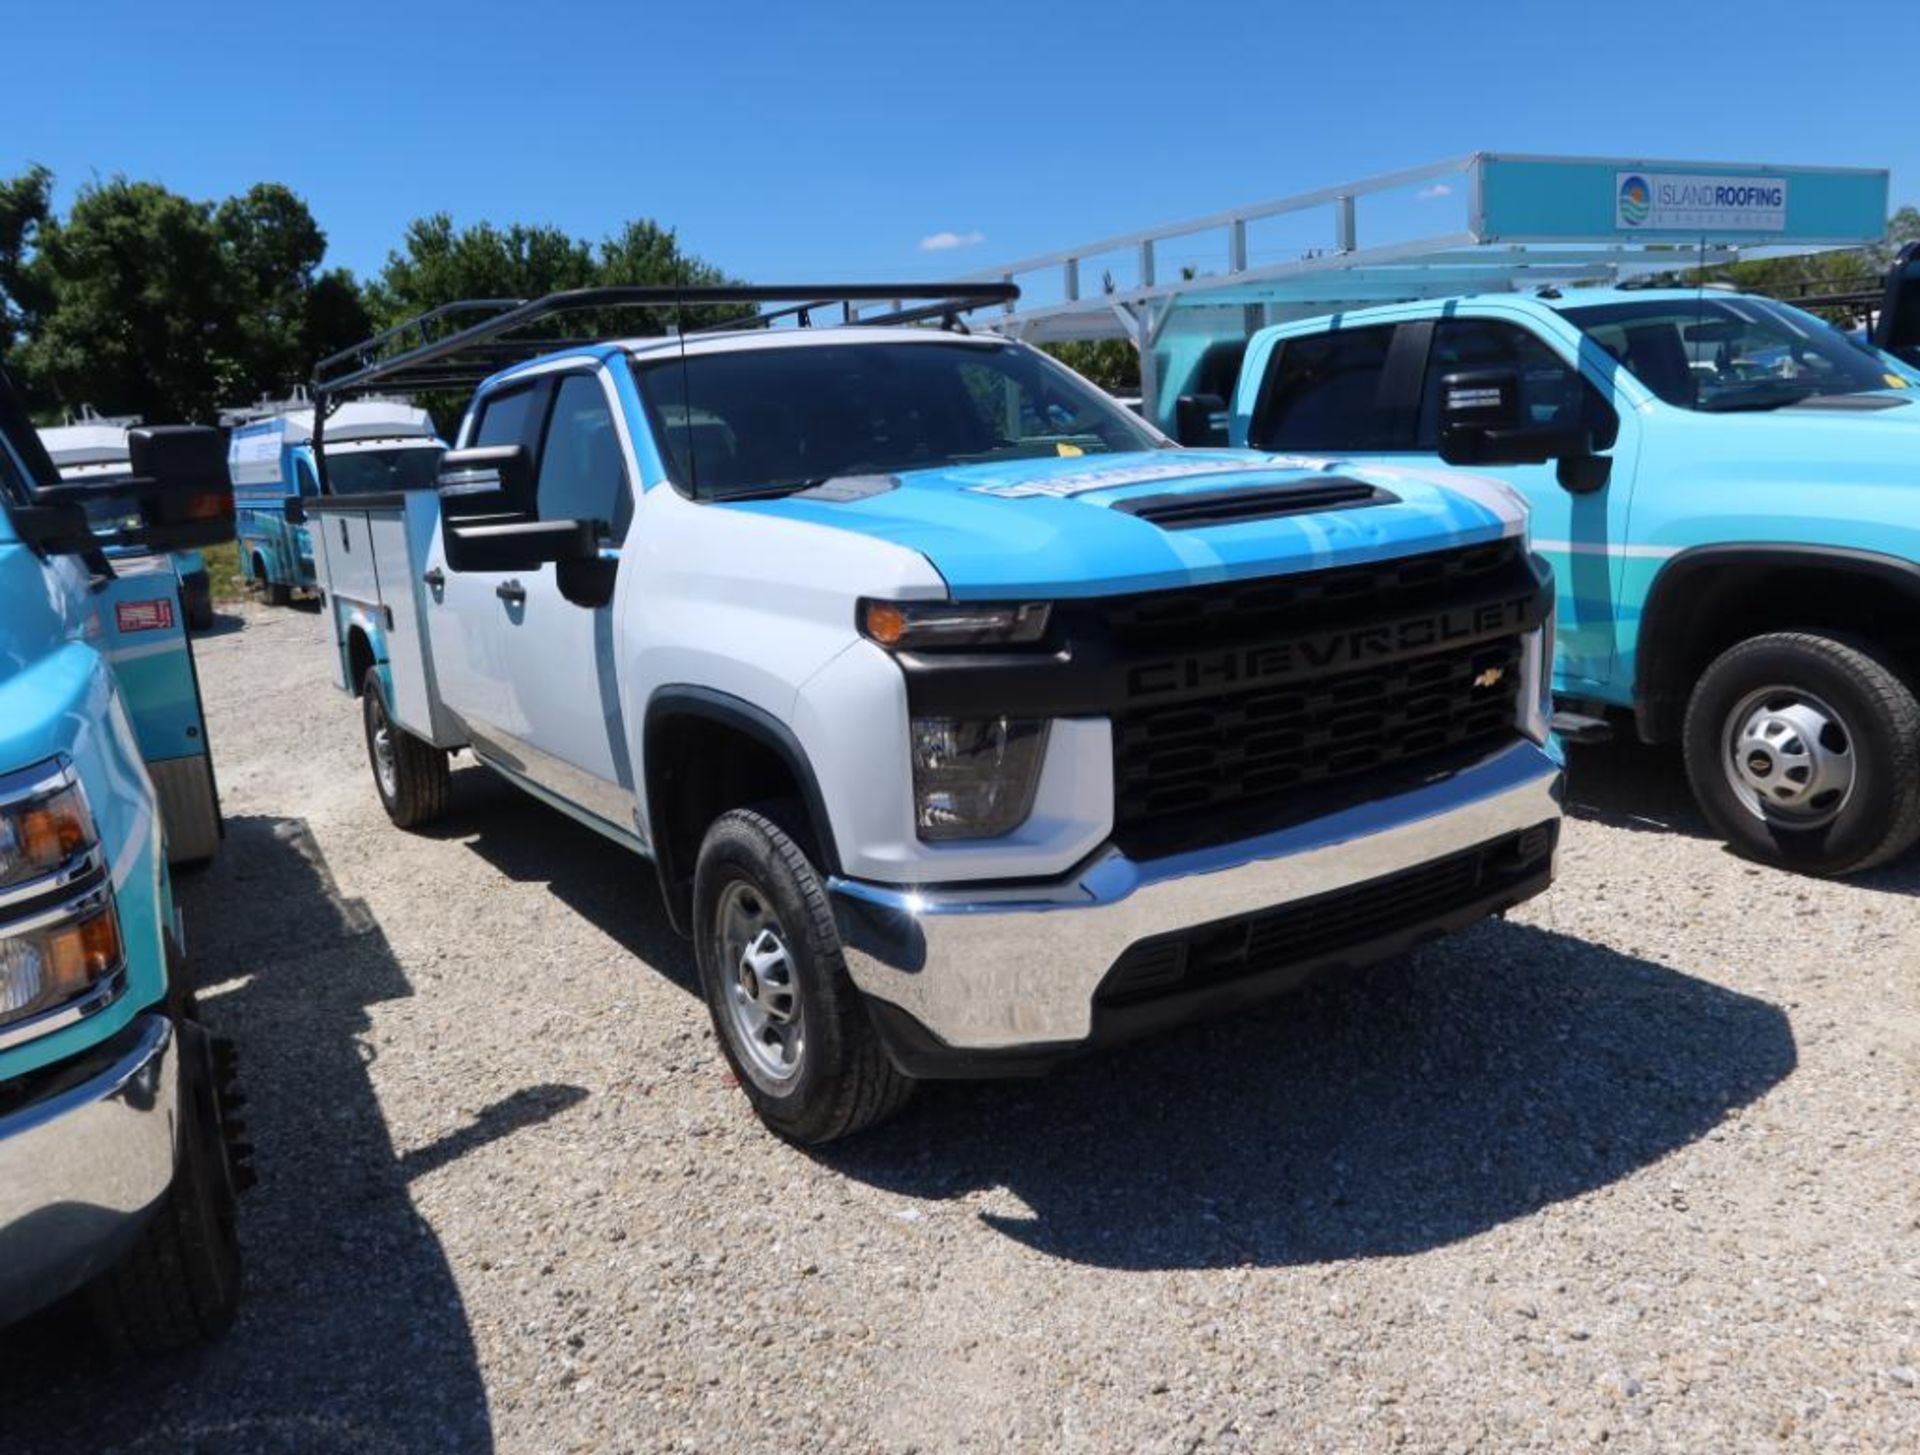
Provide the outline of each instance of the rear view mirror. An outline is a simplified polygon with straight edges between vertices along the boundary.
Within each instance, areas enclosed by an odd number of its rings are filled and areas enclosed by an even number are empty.
[[[284,518],[288,523],[297,525],[305,522],[306,514],[303,498],[297,495],[285,497],[284,505]]]
[[[1209,394],[1180,395],[1176,403],[1176,437],[1181,444],[1193,447],[1224,447],[1230,442],[1227,418],[1228,404],[1220,396]]]

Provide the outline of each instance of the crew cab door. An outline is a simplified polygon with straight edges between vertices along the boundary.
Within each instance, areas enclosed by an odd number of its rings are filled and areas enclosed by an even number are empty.
[[[423,577],[428,591],[427,627],[441,702],[461,720],[477,753],[486,758],[510,755],[507,745],[518,737],[509,696],[510,669],[505,634],[495,629],[496,619],[507,603],[502,593],[516,573],[451,569],[446,560],[444,532],[436,532]],[[549,382],[542,379],[494,390],[477,404],[475,421],[463,443],[471,447],[523,443],[545,411]]]
[[[1534,548],[1549,559],[1555,571],[1557,622],[1556,685],[1562,691],[1604,688],[1613,675],[1616,615],[1637,444],[1636,425],[1619,417],[1597,387],[1553,344],[1512,320],[1452,315],[1404,322],[1333,329],[1282,338],[1269,359],[1247,438],[1253,447],[1446,469],[1439,455],[1440,382],[1448,374],[1478,369],[1511,369],[1521,380],[1524,403],[1535,425],[1591,419],[1607,445],[1611,476],[1599,490],[1577,495],[1561,485],[1556,464],[1475,467],[1473,472],[1502,479],[1520,491],[1529,503]]]
[[[481,639],[468,644],[467,658],[487,679],[472,689],[487,705],[490,741],[479,749],[490,761],[629,834],[633,831],[633,791],[616,680],[613,603],[620,547],[631,517],[633,494],[625,449],[615,422],[617,399],[596,367],[542,376],[523,391],[484,400],[470,445],[523,443],[535,463],[535,507],[538,520],[593,520],[605,565],[594,593],[568,598],[556,563],[509,572],[458,572],[464,599],[459,614]]]
[[[593,520],[604,559],[614,563],[603,594],[592,600],[569,600],[561,589],[560,566],[550,563],[520,577],[526,600],[496,617],[510,671],[511,716],[521,731],[529,775],[557,795],[630,833],[634,827],[634,795],[617,684],[613,603],[620,549],[632,516],[633,489],[616,419],[617,398],[598,369],[560,374],[555,378],[537,451],[536,494],[539,520]]]

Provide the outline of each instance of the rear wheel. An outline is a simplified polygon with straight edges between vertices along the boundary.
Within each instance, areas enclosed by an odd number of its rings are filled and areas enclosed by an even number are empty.
[[[909,1098],[914,1084],[895,1068],[878,1039],[858,992],[847,975],[838,936],[820,877],[804,852],[767,812],[735,809],[716,820],[702,842],[695,877],[696,952],[702,986],[722,1048],[755,1110],[773,1131],[800,1144],[820,1144],[858,1132],[896,1113]]]
[[[391,720],[384,698],[384,689],[378,668],[368,668],[362,682],[363,720],[370,764],[378,793],[389,818],[401,828],[416,828],[432,821],[445,812],[450,790],[449,755],[409,733]]]
[[[186,619],[189,630],[205,632],[212,629],[215,623],[215,613],[209,591],[199,591],[187,598],[186,605]]]
[[[180,1158],[174,1180],[133,1250],[85,1291],[89,1310],[108,1343],[120,1352],[142,1356],[160,1354],[217,1338],[231,1326],[238,1309],[242,1280],[235,1185],[210,1039],[196,1022],[176,1020],[176,1052],[180,1059]]]
[[[252,579],[261,589],[263,601],[270,606],[284,606],[289,604],[292,592],[285,584],[273,582],[269,576],[263,556],[256,552],[251,555]]]
[[[1920,838],[1920,706],[1910,685],[1868,645],[1809,633],[1774,633],[1740,643],[1712,662],[1691,696],[1684,727],[1685,758],[1695,796],[1714,827],[1742,854],[1805,872],[1835,876],[1874,867],[1898,855]]]

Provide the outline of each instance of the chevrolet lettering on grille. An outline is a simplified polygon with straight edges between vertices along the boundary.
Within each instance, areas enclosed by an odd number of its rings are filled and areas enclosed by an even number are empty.
[[[1140,664],[1128,670],[1127,687],[1129,698],[1147,698],[1172,693],[1308,675],[1387,660],[1525,629],[1534,613],[1535,597],[1527,595],[1403,619],[1395,622],[1293,636],[1287,640]]]

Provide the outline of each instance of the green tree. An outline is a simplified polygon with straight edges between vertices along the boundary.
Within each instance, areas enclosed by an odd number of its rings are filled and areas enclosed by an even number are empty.
[[[19,176],[0,183],[0,355],[10,355],[16,343],[32,329],[47,305],[44,291],[28,265],[36,247],[38,235],[52,215],[51,199],[53,175],[46,167],[35,164]]]
[[[1140,370],[1137,350],[1126,340],[1109,339],[1105,340],[1063,342],[1041,345],[1047,352],[1109,393],[1120,394],[1137,393],[1140,387]]]
[[[192,202],[155,184],[116,180],[83,188],[67,217],[43,224],[30,269],[46,300],[45,312],[20,355],[37,394],[70,408],[88,401],[111,413],[137,413],[153,420],[208,419],[242,384],[232,352],[237,322],[228,316],[221,247],[206,204]]]
[[[503,229],[485,221],[457,230],[446,213],[436,213],[409,224],[401,248],[391,253],[381,275],[368,287],[368,299],[377,327],[388,327],[447,303],[469,299],[534,299],[554,292],[604,285],[718,284],[727,280],[719,269],[681,252],[675,234],[649,220],[632,220],[597,246],[550,225],[515,224]],[[572,316],[533,331],[535,336],[568,335],[601,325],[637,334],[664,333],[671,316],[625,309],[617,322]]]
[[[555,292],[598,286],[652,286],[718,284],[728,280],[720,270],[681,251],[675,233],[649,220],[633,220],[596,245],[550,225],[515,224],[502,228],[486,221],[457,229],[448,214],[437,213],[413,221],[366,294],[375,329],[391,327],[451,302],[479,299],[531,300]],[[587,336],[658,335],[674,323],[671,312],[627,308],[559,315],[531,326],[520,337],[547,340]],[[438,394],[421,399],[445,432],[456,424],[468,400],[452,394]],[[685,323],[690,328],[751,315],[751,308],[687,309]],[[455,329],[464,321],[455,317],[446,326]]]
[[[156,422],[212,419],[220,407],[284,390],[308,376],[314,356],[365,336],[369,321],[357,287],[345,272],[320,272],[326,239],[302,199],[283,186],[263,183],[217,204],[188,199],[157,184],[118,178],[84,187],[64,219],[51,213],[51,175],[36,167],[0,187],[0,291],[5,295],[10,358],[24,374],[31,403],[46,418],[89,402],[111,414],[136,413]]]

